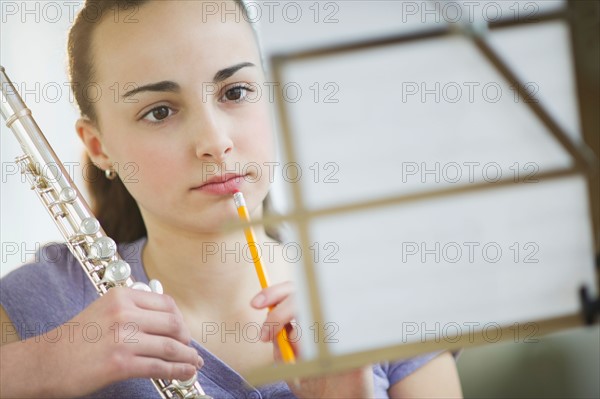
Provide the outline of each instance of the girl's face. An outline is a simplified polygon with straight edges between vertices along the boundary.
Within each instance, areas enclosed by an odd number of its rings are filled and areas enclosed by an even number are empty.
[[[215,231],[226,220],[237,216],[231,194],[236,187],[243,192],[250,209],[258,208],[270,188],[266,165],[274,160],[273,134],[259,51],[251,27],[238,11],[237,16],[231,14],[234,2],[218,2],[219,10],[208,15],[201,1],[152,1],[142,6],[128,21],[129,10],[122,12],[116,24],[114,15],[106,16],[96,29],[93,36],[93,82],[98,84],[102,94],[94,105],[98,116],[98,141],[88,143],[93,160],[104,168],[113,164],[127,188],[138,203],[147,225],[153,223],[205,232]],[[200,187],[212,178],[244,175],[238,182]]]

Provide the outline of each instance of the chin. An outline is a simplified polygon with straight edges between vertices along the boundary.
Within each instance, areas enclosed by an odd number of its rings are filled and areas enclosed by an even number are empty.
[[[195,230],[200,230],[199,232],[210,234],[211,233],[217,234],[224,232],[224,229],[233,225],[239,220],[236,208],[231,200],[230,208],[226,209],[214,210],[199,216],[196,220],[191,221],[193,224]]]

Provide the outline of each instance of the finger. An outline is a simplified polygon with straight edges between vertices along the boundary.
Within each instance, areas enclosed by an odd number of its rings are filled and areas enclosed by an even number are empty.
[[[299,345],[298,343],[300,339],[299,329],[294,326],[295,323],[291,324],[286,324],[285,328],[286,332],[286,339],[289,345],[290,345],[295,356],[298,356],[299,352]]]
[[[134,346],[132,351],[135,355],[140,356],[159,359],[164,361],[178,363],[186,363],[194,367],[200,367],[204,364],[203,360],[199,355],[195,349],[171,338],[148,335],[141,337],[138,343]]]
[[[291,322],[294,318],[294,313],[295,307],[290,303],[286,301],[281,303],[280,305],[274,308],[269,312],[261,330],[261,340],[266,342],[272,340],[279,331],[283,329],[284,326]]]
[[[275,361],[277,362],[281,362],[283,361],[281,353],[277,340],[274,340],[273,343],[273,356]]]
[[[135,325],[142,333],[146,333],[152,335],[158,335],[172,338],[177,340],[186,345],[190,344],[192,337],[189,329],[180,315],[171,313],[155,311],[141,310],[136,313],[137,321]],[[134,333],[129,328],[130,335]]]
[[[168,295],[130,289],[129,294],[135,305],[143,309],[150,310],[173,313],[181,315],[181,313],[176,304],[173,298]]]
[[[299,328],[296,327],[297,323],[293,320],[288,324],[285,325],[286,330],[288,339],[292,345],[293,349],[294,349],[294,353],[298,354],[298,346],[297,344],[301,337]]]
[[[286,298],[292,295],[294,291],[293,284],[288,281],[271,286],[266,288],[262,290],[252,299],[251,304],[254,307],[259,309],[267,307],[276,305],[282,301]]]
[[[197,372],[197,368],[189,364],[185,363],[167,362],[156,358],[138,357],[134,357],[129,364],[131,368],[128,378],[151,378],[172,380],[173,379],[185,381],[193,377]]]

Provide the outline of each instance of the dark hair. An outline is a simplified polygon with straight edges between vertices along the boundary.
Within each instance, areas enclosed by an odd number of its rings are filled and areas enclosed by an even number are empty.
[[[78,14],[69,32],[68,41],[68,55],[69,73],[72,89],[82,117],[86,117],[98,127],[98,118],[92,102],[86,92],[90,86],[95,72],[92,51],[92,36],[95,28],[107,14],[114,15],[113,10],[122,11],[133,10],[151,1],[149,0],[87,0]],[[129,242],[139,239],[147,234],[145,225],[137,203],[118,176],[114,180],[104,179],[104,172],[91,162],[86,152],[84,161],[86,174],[85,179],[91,198],[92,209],[107,234],[117,242]],[[272,238],[281,242],[281,236],[278,230],[271,226],[265,226],[266,233]],[[273,212],[269,194],[262,203],[265,214]],[[247,9],[242,0],[234,0],[244,17],[248,21]]]

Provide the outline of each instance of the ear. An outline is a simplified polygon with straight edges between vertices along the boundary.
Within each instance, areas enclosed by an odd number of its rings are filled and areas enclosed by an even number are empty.
[[[89,156],[93,163],[101,169],[104,170],[108,169],[113,166],[110,157],[104,151],[102,144],[100,132],[94,124],[88,118],[79,118],[76,123],[76,130],[79,136],[86,148]]]

